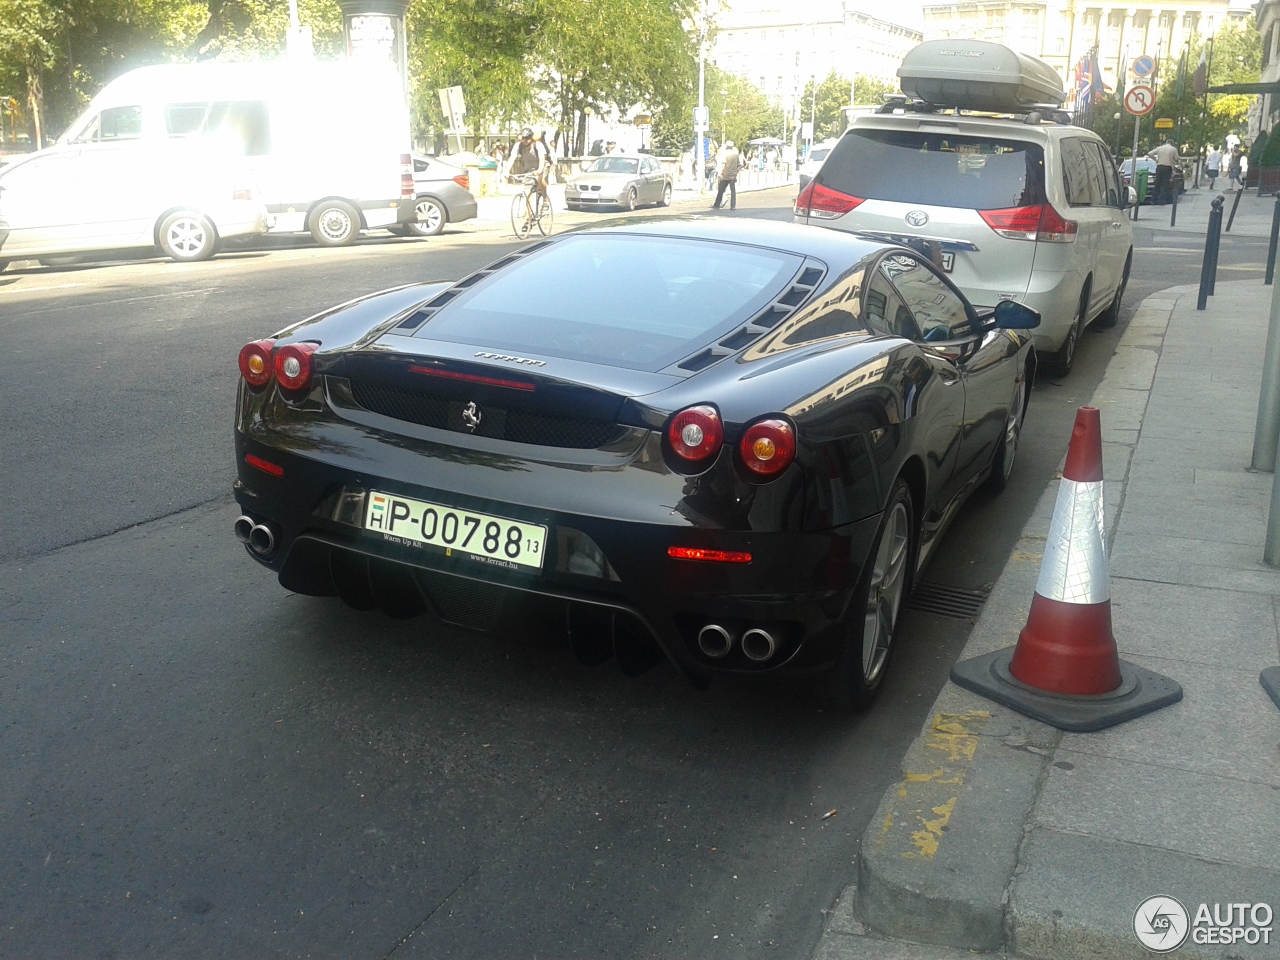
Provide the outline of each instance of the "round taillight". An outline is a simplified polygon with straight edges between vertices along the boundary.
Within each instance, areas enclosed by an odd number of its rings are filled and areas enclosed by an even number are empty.
[[[312,353],[318,348],[318,344],[302,342],[288,345],[277,349],[274,356],[274,368],[275,376],[281,387],[291,390],[304,390],[310,386],[312,371]]]
[[[708,405],[699,405],[680,411],[671,418],[667,430],[667,439],[674,454],[680,459],[689,463],[700,463],[708,460],[718,452],[723,442],[723,427],[716,408]]]
[[[745,431],[739,444],[739,451],[744,464],[754,475],[771,478],[778,475],[793,462],[796,450],[794,431],[789,423],[780,419],[766,419],[755,423]]]
[[[265,386],[271,380],[272,370],[272,355],[274,340],[259,340],[245,345],[239,353],[239,369],[246,382],[255,387]]]

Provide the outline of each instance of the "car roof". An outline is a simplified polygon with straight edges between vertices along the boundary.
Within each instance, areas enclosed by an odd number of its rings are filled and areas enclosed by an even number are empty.
[[[946,113],[910,113],[899,114],[877,114],[855,117],[845,136],[857,129],[892,129],[925,130],[943,125],[953,125],[969,133],[1032,141],[1042,143],[1067,137],[1083,137],[1103,142],[1097,134],[1087,128],[1045,120],[1037,123],[1009,117]]]
[[[854,263],[869,255],[894,245],[849,232],[781,221],[749,218],[745,219],[691,215],[664,217],[630,218],[604,225],[581,228],[582,232],[625,234],[641,236],[695,239],[759,246],[813,257],[835,263]],[[580,231],[569,231],[566,236]]]

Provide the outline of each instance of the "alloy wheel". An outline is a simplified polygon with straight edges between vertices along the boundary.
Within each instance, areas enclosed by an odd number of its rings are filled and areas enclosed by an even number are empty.
[[[886,662],[906,583],[910,541],[909,518],[906,506],[899,501],[894,506],[887,521],[871,573],[863,632],[862,667],[865,683],[869,687],[875,684]]]

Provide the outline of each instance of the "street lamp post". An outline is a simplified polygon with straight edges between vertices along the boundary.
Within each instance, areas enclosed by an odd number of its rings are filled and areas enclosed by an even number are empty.
[[[727,141],[726,122],[727,113],[730,112],[727,106],[727,90],[721,89],[722,107],[722,126],[721,147]]]

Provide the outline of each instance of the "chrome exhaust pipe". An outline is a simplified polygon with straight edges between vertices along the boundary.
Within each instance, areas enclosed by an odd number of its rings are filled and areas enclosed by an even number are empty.
[[[742,639],[742,653],[751,660],[758,662],[764,662],[773,657],[777,650],[777,641],[770,632],[760,627],[753,627],[744,633]]]
[[[250,532],[248,543],[251,550],[260,557],[268,557],[274,551],[276,544],[276,538],[274,532],[267,526],[263,524],[255,524]]]
[[[710,623],[701,628],[698,634],[698,647],[706,656],[717,659],[725,656],[731,651],[734,641],[733,635],[724,627],[718,624]]]
[[[250,541],[251,532],[256,523],[252,518],[246,515],[242,515],[233,522],[233,530],[236,537],[240,542],[248,544]]]

